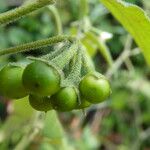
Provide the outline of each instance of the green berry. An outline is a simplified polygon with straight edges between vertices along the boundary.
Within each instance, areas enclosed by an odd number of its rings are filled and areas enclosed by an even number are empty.
[[[76,105],[77,107],[78,100],[76,92],[74,88],[70,87],[64,87],[66,88],[61,88],[56,94],[51,97],[51,101],[54,109],[60,111],[70,111],[74,109],[75,109]]]
[[[27,91],[25,89],[22,84],[22,76],[24,68],[20,67],[21,66],[12,65],[8,65],[4,67],[0,72],[0,95],[10,98],[15,99],[19,99],[24,97],[28,95]]]
[[[28,65],[25,69],[23,75],[23,84],[24,86],[30,93],[41,96],[47,96],[51,95],[55,93],[59,90],[60,86],[60,76],[57,70],[45,63],[40,61],[36,61]]]
[[[29,102],[31,106],[35,109],[39,111],[45,111],[46,112],[52,109],[52,107],[50,97],[42,97],[35,95],[29,95]]]
[[[92,74],[88,74],[84,77],[80,83],[79,88],[82,96],[91,103],[99,103],[105,100],[109,97],[111,89],[110,90],[110,85],[107,79],[102,75],[96,72],[97,73]]]

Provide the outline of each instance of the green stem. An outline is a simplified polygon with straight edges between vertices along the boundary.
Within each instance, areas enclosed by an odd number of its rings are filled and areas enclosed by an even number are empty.
[[[54,2],[54,0],[36,0],[36,1],[26,4],[23,5],[17,8],[4,13],[0,14],[0,25],[7,24],[11,22],[15,21],[24,16],[25,16],[30,13],[43,7],[47,5],[55,3]]]
[[[101,41],[94,33],[90,32],[86,33],[86,35],[97,45],[99,50],[109,65],[111,67],[113,64],[113,60],[109,50],[105,43],[106,42]]]
[[[0,52],[0,56],[8,54],[11,54],[21,52],[33,50],[39,48],[48,46],[52,44],[54,44],[65,41],[67,40],[72,42],[74,39],[72,36],[67,36],[63,35],[65,36],[57,36],[41,40],[40,40],[33,42],[25,44],[20,45],[18,46],[5,49],[1,49]]]
[[[81,19],[88,15],[89,10],[88,1],[89,0],[80,0],[80,19]]]
[[[49,9],[53,15],[55,20],[57,31],[58,36],[59,35],[63,33],[62,25],[60,16],[58,11],[56,7],[54,6],[48,6]]]

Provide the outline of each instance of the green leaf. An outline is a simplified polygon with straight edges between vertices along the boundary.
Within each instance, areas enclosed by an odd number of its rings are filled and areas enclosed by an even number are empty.
[[[46,113],[46,116],[44,124],[43,135],[45,138],[45,145],[47,142],[47,148],[49,144],[49,146],[51,146],[51,149],[61,150],[63,149],[66,150],[72,150],[72,148],[69,144],[67,138],[67,137],[59,120],[57,115],[56,111],[52,110]],[[43,150],[42,148],[39,150]],[[50,148],[48,148],[46,149],[50,149]]]
[[[148,64],[150,65],[150,20],[143,10],[139,7],[135,5],[124,2],[120,0],[100,0],[102,4],[104,4],[108,9],[124,27],[133,37],[138,45],[141,49],[143,53]]]
[[[48,138],[55,139],[59,139],[63,138],[64,135],[62,127],[57,117],[57,115],[55,111],[51,111],[47,112],[45,120],[45,126],[43,132],[44,136],[46,136]]]

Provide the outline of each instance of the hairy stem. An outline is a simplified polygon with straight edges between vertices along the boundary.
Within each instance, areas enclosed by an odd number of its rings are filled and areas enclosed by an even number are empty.
[[[72,42],[75,39],[71,36],[67,36],[63,35],[65,36],[57,36],[41,40],[36,41],[34,42],[23,44],[18,46],[5,49],[1,49],[0,52],[0,56],[8,54],[11,54],[21,52],[28,51],[43,47],[46,47],[52,44],[54,44],[65,41],[67,40]]]
[[[8,24],[9,23],[15,21],[24,16],[25,16],[30,13],[43,7],[47,5],[55,3],[54,2],[54,0],[36,0],[36,1],[29,3],[23,5],[15,9],[5,12],[1,14],[0,15],[0,25]]]

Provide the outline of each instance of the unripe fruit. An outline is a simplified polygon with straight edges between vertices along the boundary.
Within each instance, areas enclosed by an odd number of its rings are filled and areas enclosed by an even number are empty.
[[[35,109],[39,111],[45,111],[46,112],[52,109],[51,100],[50,102],[50,97],[42,97],[35,95],[29,95],[29,102],[31,106]]]
[[[95,74],[89,74],[84,77],[80,83],[79,88],[82,96],[91,103],[99,103],[103,101],[108,98],[108,97],[110,94],[111,88],[110,90],[110,85],[107,79],[102,75],[96,72]]]
[[[27,66],[24,71],[23,76],[23,84],[24,86],[30,93],[41,96],[47,96],[51,95],[55,93],[59,90],[60,86],[60,76],[58,72],[52,67],[43,62],[39,61],[35,61]]]
[[[22,84],[22,77],[23,71],[24,69],[22,67],[14,65],[8,65],[4,67],[0,72],[0,95],[4,96],[9,98],[16,99],[22,98],[28,95],[27,91],[25,89]]]
[[[75,106],[76,108],[78,102],[77,99],[78,99],[77,96],[75,89],[71,87],[66,87],[61,89],[56,93],[56,94],[51,97],[51,102],[52,104],[54,109],[60,111],[70,111],[74,109],[75,109]]]

